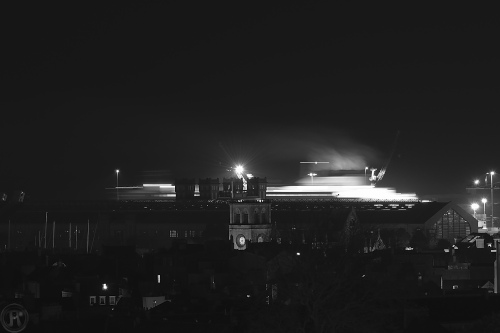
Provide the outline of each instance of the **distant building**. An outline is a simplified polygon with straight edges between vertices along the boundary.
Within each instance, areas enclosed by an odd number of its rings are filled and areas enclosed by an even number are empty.
[[[272,228],[271,219],[271,202],[261,199],[252,200],[248,199],[241,199],[239,200],[234,200],[229,203],[230,208],[229,219],[229,237],[234,245],[234,249],[245,250],[247,247],[248,242],[262,243],[271,241],[271,232]]]
[[[420,245],[433,247],[442,239],[452,244],[470,234],[478,231],[478,222],[471,214],[452,202],[430,202],[412,199],[375,200],[302,195],[298,194],[290,197],[267,197],[267,179],[255,177],[244,181],[240,178],[208,179],[180,179],[173,185],[158,185],[159,194],[163,188],[175,189],[175,197],[163,200],[158,199],[87,202],[28,202],[12,204],[7,202],[0,202],[0,245],[2,250],[22,250],[32,248],[52,248],[66,251],[89,252],[94,253],[101,250],[103,246],[133,246],[142,253],[170,247],[178,240],[184,240],[188,243],[200,244],[208,240],[224,240],[233,239],[234,249],[245,249],[248,242],[267,242],[308,244],[312,247],[330,247],[347,242],[357,242],[356,249],[372,248],[377,241],[387,247],[402,246],[421,237]],[[146,187],[154,194],[151,184]]]

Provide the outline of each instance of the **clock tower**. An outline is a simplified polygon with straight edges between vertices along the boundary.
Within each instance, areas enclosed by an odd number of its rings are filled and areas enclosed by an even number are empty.
[[[232,240],[234,249],[243,250],[247,248],[248,243],[269,242],[271,235],[271,205],[270,201],[263,199],[241,199],[230,202],[230,214],[229,239]]]

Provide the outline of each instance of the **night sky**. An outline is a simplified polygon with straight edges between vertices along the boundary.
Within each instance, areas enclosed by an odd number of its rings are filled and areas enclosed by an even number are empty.
[[[419,195],[462,194],[475,177],[481,180],[490,169],[500,171],[498,107],[500,99],[499,23],[491,8],[455,8],[366,7],[357,1],[351,5],[291,2],[277,4],[246,2],[236,6],[232,3],[156,1],[96,3],[18,3],[2,9],[1,135],[0,192],[24,191],[33,199],[92,199],[101,196],[105,188],[116,186],[115,169],[120,169],[120,185],[139,185],[145,183],[173,183],[176,178],[228,177],[227,169],[240,162],[255,176],[266,177],[272,184],[291,184],[302,177],[299,161],[329,160],[329,168],[363,170],[365,166],[380,168],[388,161],[398,131],[397,145],[381,186]]]

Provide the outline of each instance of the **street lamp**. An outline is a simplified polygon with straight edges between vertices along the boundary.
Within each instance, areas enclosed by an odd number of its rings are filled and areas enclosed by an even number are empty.
[[[365,174],[365,185],[367,182],[367,174],[368,166],[365,166],[365,170],[364,168]]]
[[[471,206],[472,209],[474,213],[474,218],[476,218],[476,211],[479,207],[480,206],[476,203],[472,203]]]
[[[474,182],[474,183],[477,187],[479,185],[479,181],[477,178]]]
[[[311,178],[311,182],[313,185],[313,177],[317,175],[316,173],[310,173],[308,174]]]
[[[117,169],[115,170],[116,174],[116,191],[117,201],[119,201],[119,192],[118,188],[119,180],[119,171],[120,173],[119,169]]]
[[[483,213],[486,217],[486,212],[485,207],[487,200],[486,198],[482,198],[481,200],[483,204]]]
[[[492,171],[489,173],[491,178],[490,180],[491,194],[491,221],[493,227],[494,210],[493,190],[493,176],[495,173],[496,172]]]

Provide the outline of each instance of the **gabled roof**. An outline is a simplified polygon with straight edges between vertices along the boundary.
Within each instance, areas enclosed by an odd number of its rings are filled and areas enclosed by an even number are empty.
[[[374,210],[356,210],[356,214],[358,218],[359,223],[363,225],[392,224],[406,224],[421,225],[426,228],[430,228],[435,223],[449,210],[453,210],[465,220],[469,223],[471,232],[477,232],[478,224],[476,219],[456,204],[452,202],[421,202],[416,204],[412,207],[404,210],[400,209],[390,210],[392,209]]]
[[[471,228],[471,232],[477,232],[477,220],[471,215],[454,203],[450,202],[422,202],[416,204],[412,207],[404,210],[400,209],[366,210],[355,210],[360,224],[419,224],[426,227],[430,227],[435,223],[449,210],[453,210],[465,220],[468,222]]]
[[[478,232],[478,221],[470,214],[456,204],[449,201],[445,206],[433,215],[426,223],[425,227],[430,227],[436,222],[449,210],[453,210],[465,220],[467,221],[470,227],[470,233]]]
[[[437,202],[427,202],[423,203],[417,203],[413,207],[403,210],[399,209],[391,210],[387,209],[381,210],[355,210],[360,224],[419,224],[423,225],[437,214],[438,212],[443,211],[443,215],[447,209],[444,209],[449,203]]]

